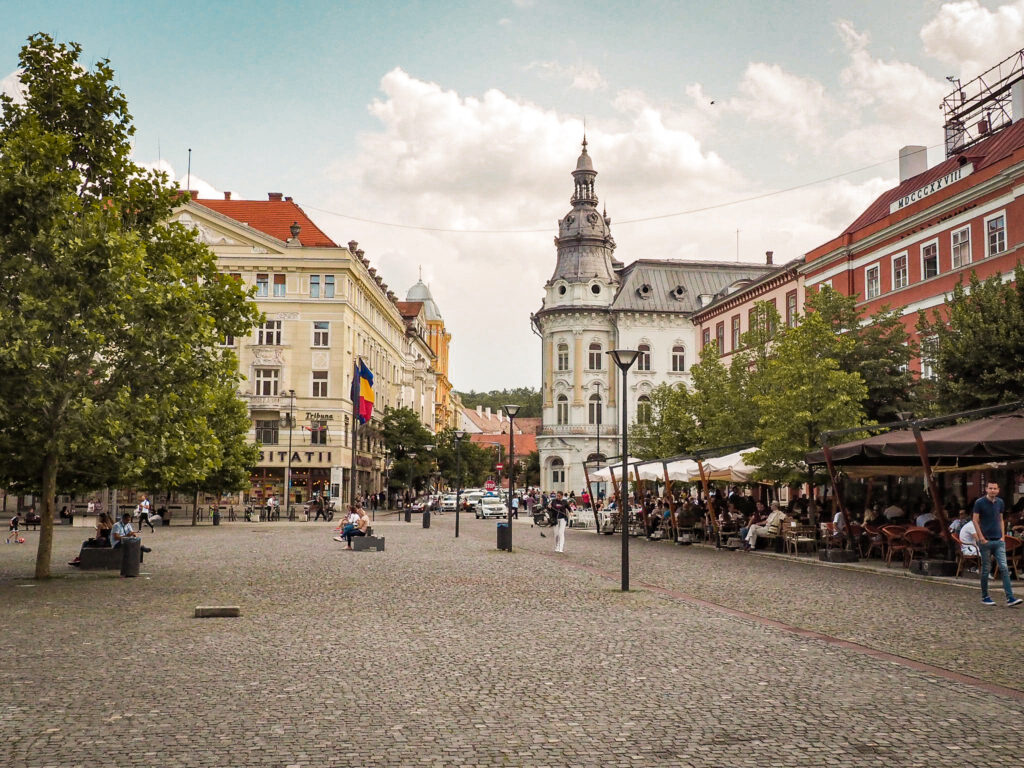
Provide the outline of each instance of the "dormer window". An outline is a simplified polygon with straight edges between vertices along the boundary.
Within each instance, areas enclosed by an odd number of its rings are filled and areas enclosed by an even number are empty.
[[[557,291],[559,296],[564,296],[568,288],[564,285],[559,285]]]
[[[652,288],[649,284],[645,283],[637,287],[637,293],[640,298],[645,299],[649,298],[652,292]]]
[[[594,284],[591,286],[591,290],[594,295],[599,295],[601,292],[601,286],[598,284]]]
[[[669,293],[675,300],[680,301],[684,300],[687,294],[687,290],[683,285],[678,285]]]

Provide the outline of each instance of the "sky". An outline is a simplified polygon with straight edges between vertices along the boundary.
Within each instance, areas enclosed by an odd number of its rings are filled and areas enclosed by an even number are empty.
[[[602,206],[607,207],[620,261],[651,258],[759,261],[772,249],[776,263],[788,262],[840,233],[876,196],[897,183],[900,146],[928,145],[930,165],[942,160],[942,99],[952,88],[946,77],[973,78],[1024,46],[1024,0],[940,2],[933,0],[780,0],[756,2],[489,0],[334,2],[46,1],[0,0],[0,87],[14,87],[20,46],[36,31],[82,44],[85,62],[109,58],[135,118],[135,161],[162,167],[184,186],[190,147],[192,187],[204,193],[263,200],[271,190],[289,195],[339,244],[355,240],[401,298],[422,272],[453,336],[450,378],[459,391],[540,385],[540,341],[529,326],[554,268],[557,220],[569,211],[573,170],[585,128]]]

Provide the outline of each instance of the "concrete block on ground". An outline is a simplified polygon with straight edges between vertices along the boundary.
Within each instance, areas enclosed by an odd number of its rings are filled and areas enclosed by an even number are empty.
[[[240,606],[195,606],[195,618],[222,617],[236,617],[240,616]]]

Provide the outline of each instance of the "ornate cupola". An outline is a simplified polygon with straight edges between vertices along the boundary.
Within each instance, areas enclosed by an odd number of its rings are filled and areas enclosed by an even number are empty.
[[[572,210],[558,222],[558,235],[555,239],[557,261],[554,273],[548,282],[549,294],[548,305],[570,303],[599,304],[610,303],[613,293],[612,288],[619,283],[613,265],[612,254],[616,246],[610,231],[610,218],[599,211],[595,183],[597,174],[587,149],[587,141],[584,136],[581,153],[572,175],[574,179],[574,191],[571,198]],[[570,290],[570,284],[583,284],[583,291]]]

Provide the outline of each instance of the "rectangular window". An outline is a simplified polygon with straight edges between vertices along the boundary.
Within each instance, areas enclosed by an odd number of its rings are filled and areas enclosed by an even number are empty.
[[[256,442],[265,445],[277,445],[279,441],[279,419],[271,420],[255,420],[255,434]]]
[[[740,348],[741,320],[739,315],[731,317],[731,332],[732,350],[734,351]]]
[[[1006,221],[1005,214],[1001,213],[985,220],[986,228],[986,256],[993,256],[1006,251]]]
[[[328,397],[328,371],[312,371],[312,397],[317,398],[324,398]]]
[[[672,350],[672,372],[685,372],[685,348],[681,346],[674,346]]]
[[[786,296],[786,326],[792,328],[796,326],[798,317],[797,306],[797,291],[789,291]]]
[[[326,421],[312,421],[310,427],[310,442],[314,445],[326,445],[328,442],[328,426]]]
[[[928,380],[936,378],[935,363],[937,358],[938,348],[938,338],[933,336],[922,340],[921,344],[920,353],[921,379],[926,379]]]
[[[716,340],[719,353],[721,355],[725,353],[725,330],[724,321],[716,324]]]
[[[230,335],[226,335],[221,342],[221,346],[226,347],[235,347],[236,345],[234,336]]]
[[[274,297],[286,297],[286,276],[283,274],[274,274],[274,286],[273,293]]]
[[[568,346],[563,344],[558,346],[557,353],[557,361],[556,370],[560,372],[568,371],[569,367]]]
[[[271,345],[276,346],[281,344],[282,332],[281,334],[282,321],[278,320],[269,320],[259,327],[257,333],[257,345]]]
[[[907,286],[909,282],[908,267],[908,258],[906,253],[893,257],[892,265],[893,273],[893,290],[901,289]]]
[[[596,371],[600,371],[602,367],[603,352],[601,348],[600,344],[591,344],[588,357],[589,361],[589,370]]]
[[[865,299],[871,299],[880,295],[880,269],[877,264],[865,270]]]
[[[327,321],[313,321],[313,341],[312,345],[315,347],[329,347],[329,327],[330,323]]]
[[[959,268],[971,262],[970,240],[970,227],[965,227],[956,231],[951,234],[951,261],[953,270]]]
[[[255,369],[255,395],[260,396],[278,396],[279,373],[279,369],[261,368]]]
[[[926,280],[938,275],[939,271],[938,252],[938,245],[937,240],[922,246],[921,253],[922,264],[921,265],[922,279]]]
[[[241,273],[228,273],[228,277],[240,283],[242,282],[242,277]]]
[[[711,344],[710,328],[704,328],[702,334],[702,348],[705,348]]]
[[[320,275],[310,275],[310,287],[309,292],[310,298],[320,298]]]
[[[269,274],[256,274],[256,285],[257,289],[256,294],[257,297],[266,297],[269,293]]]

